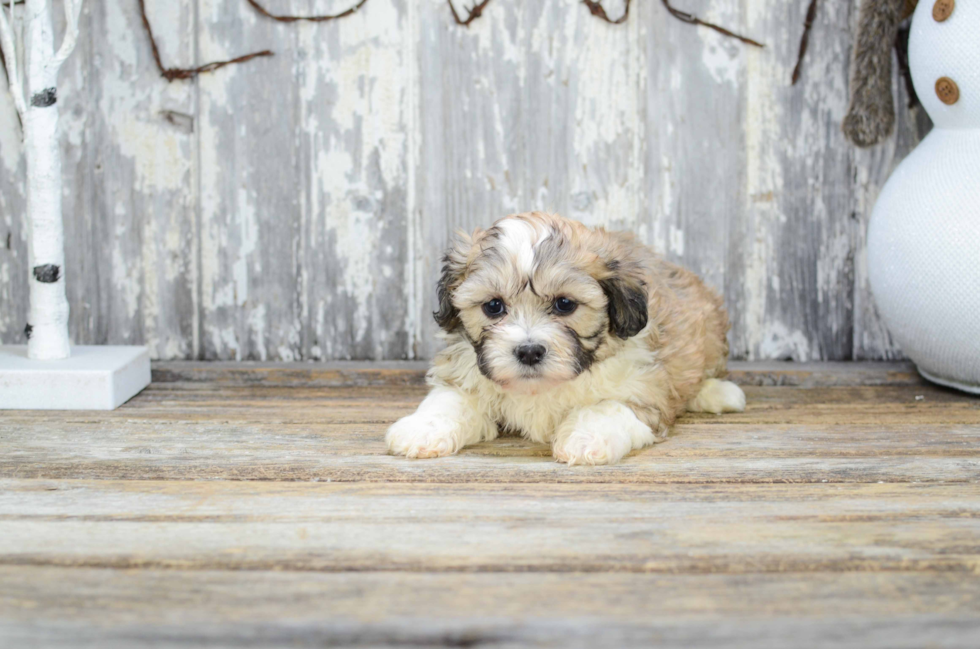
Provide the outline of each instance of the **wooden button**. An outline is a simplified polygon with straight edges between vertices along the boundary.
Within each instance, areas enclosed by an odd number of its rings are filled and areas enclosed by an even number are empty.
[[[948,19],[955,9],[955,0],[936,0],[934,5],[932,14],[934,19],[938,22],[943,22]]]
[[[936,81],[935,89],[937,95],[942,102],[947,105],[953,105],[958,101],[960,94],[958,86],[953,80],[947,77],[943,77]]]

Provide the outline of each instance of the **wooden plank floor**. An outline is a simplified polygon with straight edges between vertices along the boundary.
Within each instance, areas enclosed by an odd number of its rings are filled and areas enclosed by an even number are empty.
[[[905,364],[737,365],[732,376],[745,386],[749,406],[744,415],[684,417],[666,443],[633,454],[616,467],[568,467],[551,461],[548,448],[510,437],[468,449],[453,458],[416,462],[385,455],[381,435],[390,421],[411,411],[424,394],[419,364],[244,366],[218,364],[161,364],[149,389],[114,413],[0,411],[0,647],[354,646],[359,647],[980,647],[980,399],[925,384]]]

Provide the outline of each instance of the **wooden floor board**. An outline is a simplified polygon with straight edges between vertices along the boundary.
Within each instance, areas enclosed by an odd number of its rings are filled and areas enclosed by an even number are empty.
[[[0,564],[104,567],[343,571],[380,570],[499,572],[514,571],[715,573],[921,570],[980,572],[980,485],[784,485],[779,487],[694,485],[610,485],[600,490],[588,485],[511,486],[213,482],[188,485],[147,481],[26,481],[0,482]]]
[[[115,412],[0,412],[0,647],[358,646],[511,647],[675,646],[680,647],[980,647],[980,399],[924,383],[907,364],[735,364],[732,377],[745,386],[749,406],[744,414],[684,416],[668,440],[609,467],[568,467],[552,461],[549,447],[506,436],[437,461],[412,461],[386,455],[382,437],[389,422],[412,411],[425,393],[422,364],[257,365],[169,363],[155,366],[153,386]]]
[[[428,364],[424,362],[339,362],[317,363],[200,362],[169,361],[154,363],[153,382],[157,385],[172,383],[205,383],[227,385],[255,385],[299,387],[325,387],[422,385]],[[839,362],[796,363],[782,362],[736,362],[729,362],[729,378],[743,385],[800,387],[807,388],[828,386],[925,385],[911,363],[861,363]]]
[[[980,581],[948,573],[853,573],[808,575],[804,582],[794,575],[493,574],[350,573],[73,569],[66,589],[66,571],[58,568],[0,566],[0,581],[9,587],[0,596],[4,618],[0,623],[0,642],[7,637],[10,646],[134,647],[242,646],[257,647],[309,646],[536,647],[820,647],[971,647],[980,631]]]

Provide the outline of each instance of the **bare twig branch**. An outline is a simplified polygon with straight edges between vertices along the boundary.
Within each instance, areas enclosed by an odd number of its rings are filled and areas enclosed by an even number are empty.
[[[12,27],[14,20],[13,5],[9,5],[9,19],[0,8],[0,42],[4,55],[4,65],[10,89],[19,118],[22,120],[26,112],[26,103],[23,90],[23,82],[22,71],[18,68],[17,55],[14,31]]]
[[[723,27],[700,19],[692,14],[676,9],[670,4],[670,0],[662,0],[663,4],[669,13],[675,18],[689,24],[706,27],[727,36],[741,41],[747,44],[762,48],[764,44],[733,32]],[[582,0],[592,15],[608,23],[615,25],[625,23],[628,19],[631,0],[626,0],[623,14],[615,19],[610,18],[599,0]],[[462,19],[451,0],[447,0],[454,19],[458,25],[467,26],[482,15],[483,11],[492,0],[482,0],[469,9],[467,17]],[[254,0],[248,0],[251,4]]]
[[[257,12],[266,17],[276,21],[288,23],[301,21],[310,22],[325,22],[340,19],[354,14],[366,4],[368,0],[360,0],[354,5],[339,14],[327,15],[299,16],[273,14],[266,9],[256,0],[246,0]]]
[[[818,0],[811,0],[806,15],[803,32],[799,49],[798,59],[792,75],[792,85],[796,84],[801,76],[802,66],[808,47],[809,39],[811,30],[816,18],[818,4]]]
[[[263,50],[234,58],[229,60],[211,62],[190,70],[172,69],[167,70],[163,76],[169,80],[190,78],[199,74],[209,73],[229,65],[244,63],[256,58],[274,56],[273,52],[269,50]]]
[[[3,71],[8,84],[9,86],[10,80],[7,70],[6,58],[3,51],[2,42],[0,42],[0,68],[3,68]],[[0,12],[2,12],[1,8]]]
[[[668,0],[662,0],[663,5],[672,16],[686,23],[706,27],[724,35],[739,40],[744,43],[761,48],[766,47],[762,43],[738,34],[718,25],[704,21],[689,13],[678,10],[673,7]]]
[[[482,0],[469,9],[468,10],[468,15],[466,19],[462,19],[457,12],[452,0],[447,0],[455,21],[458,25],[467,26],[482,15],[482,12],[491,1],[492,0]]]
[[[162,76],[169,81],[192,78],[200,74],[211,72],[229,65],[243,63],[258,57],[274,56],[272,51],[265,50],[241,56],[230,60],[213,62],[194,68],[167,68],[163,65],[161,57],[153,32],[146,13],[145,0],[138,0],[140,8],[143,25],[148,35],[154,60]]]
[[[623,14],[617,20],[610,19],[600,2],[595,0],[581,0],[587,6],[591,14],[602,20],[611,24],[622,24],[628,19],[630,6],[630,0],[626,0]]]
[[[56,70],[59,68],[72,52],[76,44],[78,33],[78,22],[83,0],[63,0],[65,14],[66,16],[66,29],[61,46],[53,58],[48,64]]]
[[[3,13],[3,7],[7,7],[11,5],[2,4],[4,5],[0,5],[0,67],[2,67],[9,86],[11,79],[8,71],[6,58],[3,47],[4,33],[3,31],[6,27],[7,18]]]

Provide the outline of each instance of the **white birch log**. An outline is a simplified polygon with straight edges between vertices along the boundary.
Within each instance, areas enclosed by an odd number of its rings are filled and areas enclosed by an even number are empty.
[[[58,144],[57,75],[62,62],[70,55],[77,39],[79,14],[82,0],[64,0],[66,31],[61,46],[56,55],[51,17],[51,0],[26,0],[24,23],[24,65],[17,62],[16,34],[12,28],[14,6],[9,17],[0,17],[0,44],[4,51],[12,94],[22,121],[27,177],[27,210],[30,277],[30,307],[26,331],[28,335],[28,356],[33,359],[53,360],[67,358],[70,353],[68,330],[69,307],[65,291],[64,252],[64,231],[62,217],[62,178],[60,152]],[[25,101],[25,71],[27,92]]]

